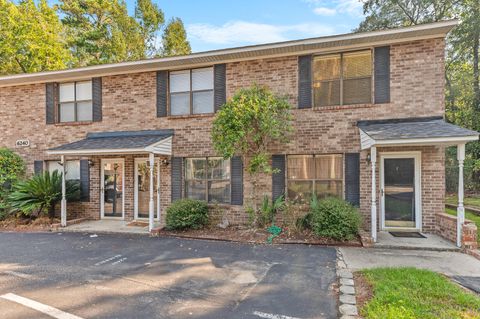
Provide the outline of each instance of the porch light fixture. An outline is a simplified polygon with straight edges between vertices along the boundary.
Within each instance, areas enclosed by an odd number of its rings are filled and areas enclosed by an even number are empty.
[[[93,167],[94,165],[94,161],[93,161],[89,159],[88,162],[89,167]]]
[[[170,164],[169,160],[167,159],[163,159],[162,161],[161,159],[161,164],[167,166]]]
[[[371,153],[367,154],[366,161],[367,159],[367,163],[371,163],[371,154],[369,154]]]

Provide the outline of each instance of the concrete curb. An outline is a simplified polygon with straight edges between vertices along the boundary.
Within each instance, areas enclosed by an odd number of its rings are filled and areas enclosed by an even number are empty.
[[[340,286],[339,301],[339,312],[341,316],[340,319],[347,319],[360,318],[356,304],[355,289],[355,284],[353,278],[353,274],[348,268],[345,262],[341,252],[337,247],[337,261],[336,265],[337,275],[339,279]]]

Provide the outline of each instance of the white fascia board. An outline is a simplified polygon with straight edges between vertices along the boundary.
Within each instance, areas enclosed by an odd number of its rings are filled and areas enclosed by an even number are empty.
[[[423,138],[402,139],[388,140],[377,140],[371,139],[373,142],[373,144],[365,143],[364,145],[362,142],[362,150],[370,148],[372,146],[382,147],[393,146],[417,146],[440,145],[455,145],[461,143],[466,143],[471,141],[475,141],[479,139],[479,135],[469,135],[471,136],[455,137],[445,137]]]
[[[49,155],[92,155],[113,154],[122,154],[143,153],[147,153],[147,152],[144,148],[140,148],[138,149],[101,149],[79,150],[48,150],[45,152]]]

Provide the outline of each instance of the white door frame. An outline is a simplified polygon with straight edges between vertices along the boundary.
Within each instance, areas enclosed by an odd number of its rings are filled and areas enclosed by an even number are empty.
[[[380,152],[380,192],[381,196],[380,203],[381,207],[380,220],[380,226],[382,230],[399,230],[403,229],[408,230],[415,230],[422,231],[422,211],[421,196],[422,192],[421,183],[421,151],[407,151],[403,152]],[[384,176],[384,159],[395,159],[398,158],[414,158],[414,172],[415,194],[415,228],[405,227],[385,227],[385,211]]]
[[[125,220],[125,162],[124,158],[106,158],[101,160],[101,165],[100,188],[100,195],[101,215],[101,219],[116,219],[116,220],[120,219]],[[105,216],[104,207],[104,191],[105,193],[104,186],[104,165],[107,163],[122,163],[122,217],[117,217]]]
[[[148,218],[142,218],[138,217],[138,164],[144,162],[149,163],[149,157],[142,158],[135,158],[134,161],[134,220],[148,220]],[[160,159],[158,158],[154,160],[157,165],[157,182],[155,186],[156,190],[156,199],[157,203],[156,216],[153,216],[155,220],[159,221],[160,215],[160,208],[161,210],[160,201]]]

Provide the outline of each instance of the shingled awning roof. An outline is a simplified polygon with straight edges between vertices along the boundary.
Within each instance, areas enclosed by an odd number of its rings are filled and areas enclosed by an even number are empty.
[[[375,146],[421,145],[444,144],[452,144],[465,143],[469,141],[478,140],[479,136],[478,132],[466,129],[447,122],[441,117],[429,117],[425,118],[418,118],[396,119],[365,121],[360,121],[356,124],[360,128],[361,144],[362,149],[366,149]]]
[[[59,146],[48,150],[47,153],[53,155],[85,155],[108,154],[115,154],[150,153],[166,155],[171,155],[173,130],[146,130],[144,131],[126,131],[110,132],[88,133],[86,138],[81,140]]]

